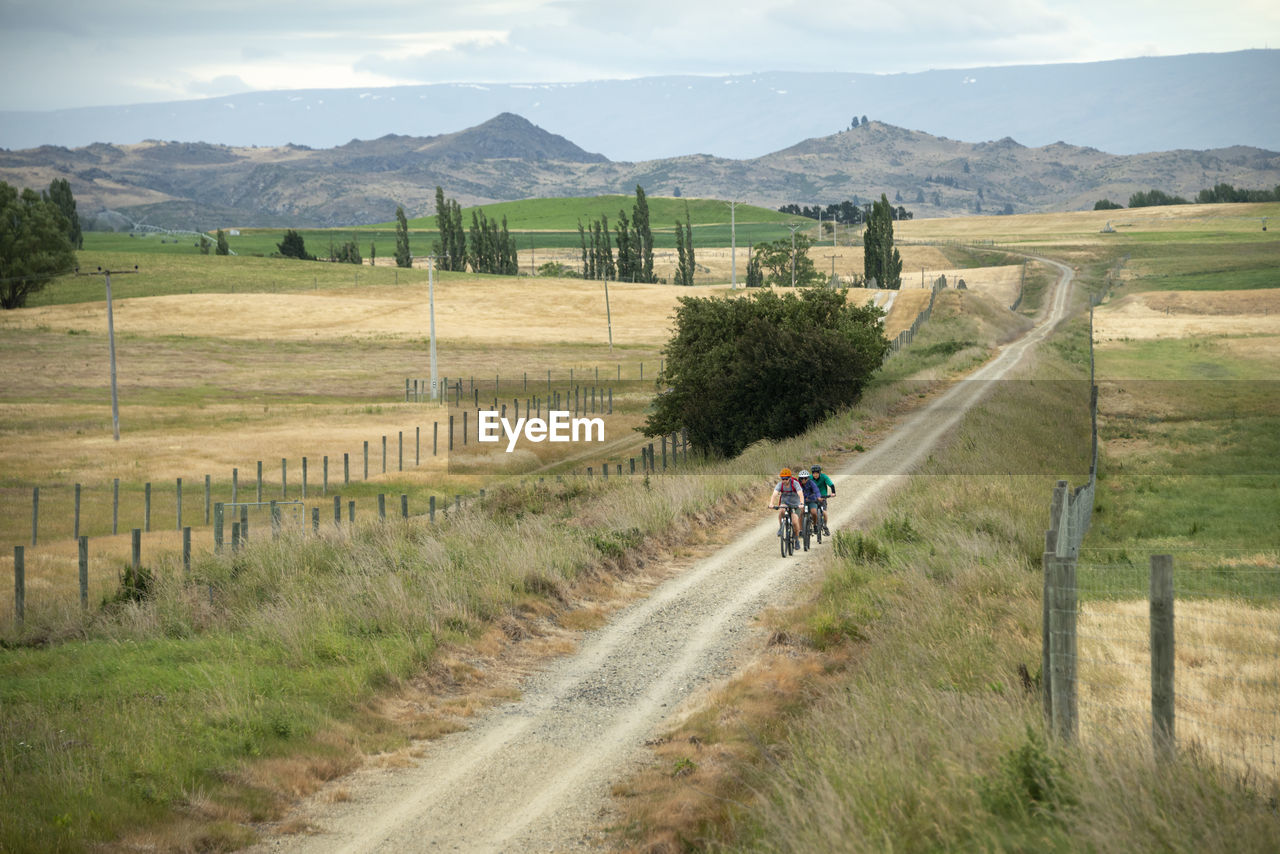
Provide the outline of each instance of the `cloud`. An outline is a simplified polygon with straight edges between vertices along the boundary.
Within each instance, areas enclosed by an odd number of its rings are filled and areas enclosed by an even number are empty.
[[[253,88],[237,75],[221,75],[209,80],[196,80],[187,84],[186,88],[191,94],[199,96],[218,96],[234,94],[249,91]]]

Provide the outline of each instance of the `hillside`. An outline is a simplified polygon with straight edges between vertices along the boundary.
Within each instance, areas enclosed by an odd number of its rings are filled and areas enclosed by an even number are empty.
[[[1061,142],[1033,149],[1008,138],[993,142],[966,143],[873,121],[829,136],[811,138],[759,158],[738,160],[696,154],[636,163],[612,162],[515,115],[504,114],[469,129],[433,137],[387,136],[322,150],[298,146],[240,148],[203,143],[150,141],[133,145],[96,144],[78,149],[51,147],[0,153],[0,179],[19,186],[45,187],[58,176],[68,178],[85,217],[119,229],[137,223],[204,230],[222,226],[345,226],[391,221],[399,203],[412,218],[434,214],[434,188],[439,185],[465,205],[531,198],[630,194],[638,183],[651,195],[733,199],[773,209],[785,203],[821,204],[886,195],[920,217],[1083,209],[1104,196],[1123,203],[1135,191],[1156,188],[1186,196],[1223,181],[1241,187],[1273,187],[1280,183],[1280,153],[1242,146],[1204,151],[1185,150],[1121,156]]]

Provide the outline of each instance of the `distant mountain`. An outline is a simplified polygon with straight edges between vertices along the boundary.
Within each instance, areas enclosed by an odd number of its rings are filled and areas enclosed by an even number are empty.
[[[1205,149],[1242,145],[1280,149],[1280,49],[1084,63],[973,68],[892,75],[770,72],[716,77],[673,76],[558,84],[449,84],[363,89],[258,92],[203,100],[50,111],[0,113],[0,146],[16,150],[47,145],[78,147],[97,142],[131,144],[147,139],[274,147],[293,143],[322,149],[398,133],[424,138],[472,126],[504,112],[522,115],[614,160],[638,161],[700,153],[737,159],[758,157],[809,137],[820,137],[848,127],[857,116],[958,139],[981,140],[1009,136],[1034,147],[1062,141],[1122,154],[1173,149]]]
[[[503,114],[457,133],[425,138],[395,135],[318,150],[300,146],[243,148],[197,143],[96,144],[78,149],[51,147],[0,153],[0,178],[14,185],[44,188],[56,177],[69,180],[83,218],[117,227],[130,222],[203,230],[224,226],[334,227],[391,221],[398,204],[412,217],[433,214],[436,185],[465,205],[538,197],[630,194],[638,183],[651,195],[733,199],[773,208],[789,203],[808,205],[877,198],[881,193],[921,217],[987,212],[1085,209],[1104,196],[1123,204],[1138,190],[1158,189],[1188,197],[1221,181],[1249,189],[1280,186],[1280,153],[1242,146],[1202,151],[1183,150],[1122,156],[1060,142],[1032,149],[1009,138],[981,143],[960,142],[873,121],[829,136],[808,139],[759,158],[741,160],[693,155],[634,163],[612,162],[513,114]]]

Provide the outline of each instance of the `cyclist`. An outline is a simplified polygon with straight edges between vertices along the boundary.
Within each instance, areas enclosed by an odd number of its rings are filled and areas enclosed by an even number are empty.
[[[779,510],[779,523],[778,536],[782,536],[785,513],[782,506],[789,506],[797,509],[801,507],[803,494],[801,484],[793,477],[790,468],[783,468],[780,473],[780,481],[773,489],[769,508]],[[798,539],[800,533],[800,513],[792,513],[792,527]]]
[[[823,472],[821,465],[816,464],[811,467],[812,477],[818,487],[821,497],[821,506],[823,517],[822,522],[824,535],[830,536],[830,532],[827,526],[827,498],[836,494],[835,485],[831,478]]]
[[[821,507],[821,496],[819,488],[815,481],[811,479],[810,472],[806,470],[800,470],[798,477],[802,488],[806,508],[813,521],[815,527],[823,523],[818,514]]]

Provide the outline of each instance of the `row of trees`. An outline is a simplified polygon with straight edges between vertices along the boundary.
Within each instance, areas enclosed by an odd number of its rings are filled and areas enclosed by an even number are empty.
[[[1232,184],[1220,183],[1209,189],[1200,189],[1195,198],[1195,204],[1221,203],[1271,202],[1280,201],[1280,184],[1272,189],[1237,189]],[[1135,208],[1152,206],[1183,205],[1191,203],[1185,197],[1170,194],[1158,189],[1136,192],[1130,196],[1128,207]],[[1104,198],[1095,203],[1094,210],[1123,210],[1124,206]]]
[[[66,179],[55,179],[46,192],[38,193],[28,188],[20,190],[0,180],[0,308],[11,309],[23,307],[29,296],[39,291],[53,278],[73,271],[76,266],[75,250],[82,246],[83,240],[75,201]]]
[[[607,216],[603,216],[584,225],[580,220],[578,226],[582,248],[582,277],[589,279],[615,279],[621,281],[653,283],[657,281],[654,272],[653,239],[646,193],[638,184],[630,220],[624,210],[619,210],[617,225],[611,233]],[[691,229],[688,233],[688,264],[692,270],[692,240]],[[691,273],[687,284],[692,284]],[[681,229],[677,222],[677,233]],[[616,259],[614,247],[616,242]]]
[[[866,222],[872,213],[873,202],[861,203],[855,195],[854,200],[848,200],[835,204],[830,204],[824,207],[814,206],[800,206],[793,203],[784,205],[778,208],[779,212],[827,222],[835,222],[846,225],[860,225]],[[893,220],[911,220],[914,214],[901,206],[890,208],[890,214]],[[925,202],[922,191],[917,198],[918,203]],[[888,198],[882,194],[882,198]]]

